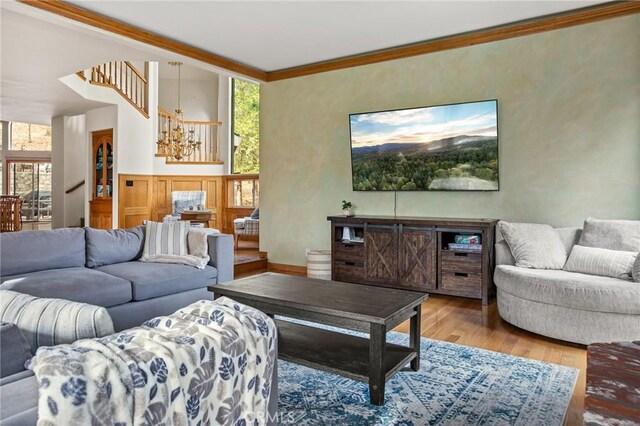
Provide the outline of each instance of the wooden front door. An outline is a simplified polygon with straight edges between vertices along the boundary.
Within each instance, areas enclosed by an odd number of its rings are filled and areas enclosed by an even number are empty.
[[[436,288],[437,268],[436,260],[437,246],[437,233],[431,228],[415,228],[403,227],[400,232],[399,243],[399,286],[421,291],[425,291]]]
[[[369,225],[365,231],[365,276],[367,281],[389,286],[395,286],[397,281],[398,273],[397,263],[398,247],[398,225],[384,226]]]

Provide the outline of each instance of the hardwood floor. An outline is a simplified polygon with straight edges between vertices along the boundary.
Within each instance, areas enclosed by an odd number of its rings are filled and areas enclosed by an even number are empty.
[[[586,369],[586,347],[543,337],[515,327],[502,320],[498,314],[495,298],[489,306],[482,307],[480,301],[446,296],[431,295],[422,307],[421,336],[484,349],[576,368],[580,370],[566,418],[566,425],[583,425],[582,417],[585,393]],[[408,321],[394,329],[398,331],[408,333]]]
[[[267,271],[267,262],[266,254],[259,251],[257,242],[240,240],[238,245],[238,249],[234,251],[234,274],[235,278],[241,278],[245,276]]]

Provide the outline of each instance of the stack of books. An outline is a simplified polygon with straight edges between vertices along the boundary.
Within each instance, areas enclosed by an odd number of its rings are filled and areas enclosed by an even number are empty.
[[[478,251],[482,251],[481,237],[478,235],[465,235],[461,234],[459,235],[455,235],[454,242],[452,243],[448,243],[449,250],[459,250]]]

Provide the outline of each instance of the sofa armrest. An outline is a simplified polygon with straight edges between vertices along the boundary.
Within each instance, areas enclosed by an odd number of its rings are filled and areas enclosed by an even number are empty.
[[[217,269],[218,274],[217,283],[221,283],[233,280],[234,274],[234,239],[232,235],[226,234],[214,234],[208,236],[207,240],[208,244],[208,251],[210,258],[209,264]]]
[[[3,378],[19,373],[25,370],[24,364],[32,356],[30,350],[29,344],[17,326],[9,323],[0,322],[0,359],[2,360],[0,370],[0,377]]]
[[[515,265],[515,261],[508,245],[505,240],[501,240],[495,244],[496,265]]]

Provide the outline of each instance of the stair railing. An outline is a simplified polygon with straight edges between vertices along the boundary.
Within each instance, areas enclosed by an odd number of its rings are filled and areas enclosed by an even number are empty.
[[[173,130],[177,123],[184,127],[185,132],[193,131],[195,139],[202,142],[200,149],[189,156],[178,160],[169,157],[168,153],[163,151],[162,145],[157,145],[156,157],[166,157],[166,164],[221,164],[219,154],[219,143],[218,132],[221,122],[209,121],[197,121],[181,120],[175,115],[158,106],[158,122],[159,136],[164,137],[163,130],[170,141],[173,136]]]
[[[117,92],[142,114],[149,119],[148,84],[148,67],[146,62],[144,73],[140,71],[128,61],[111,61],[91,68],[89,82],[93,84],[112,88]],[[77,72],[79,77],[86,80],[85,71]]]

